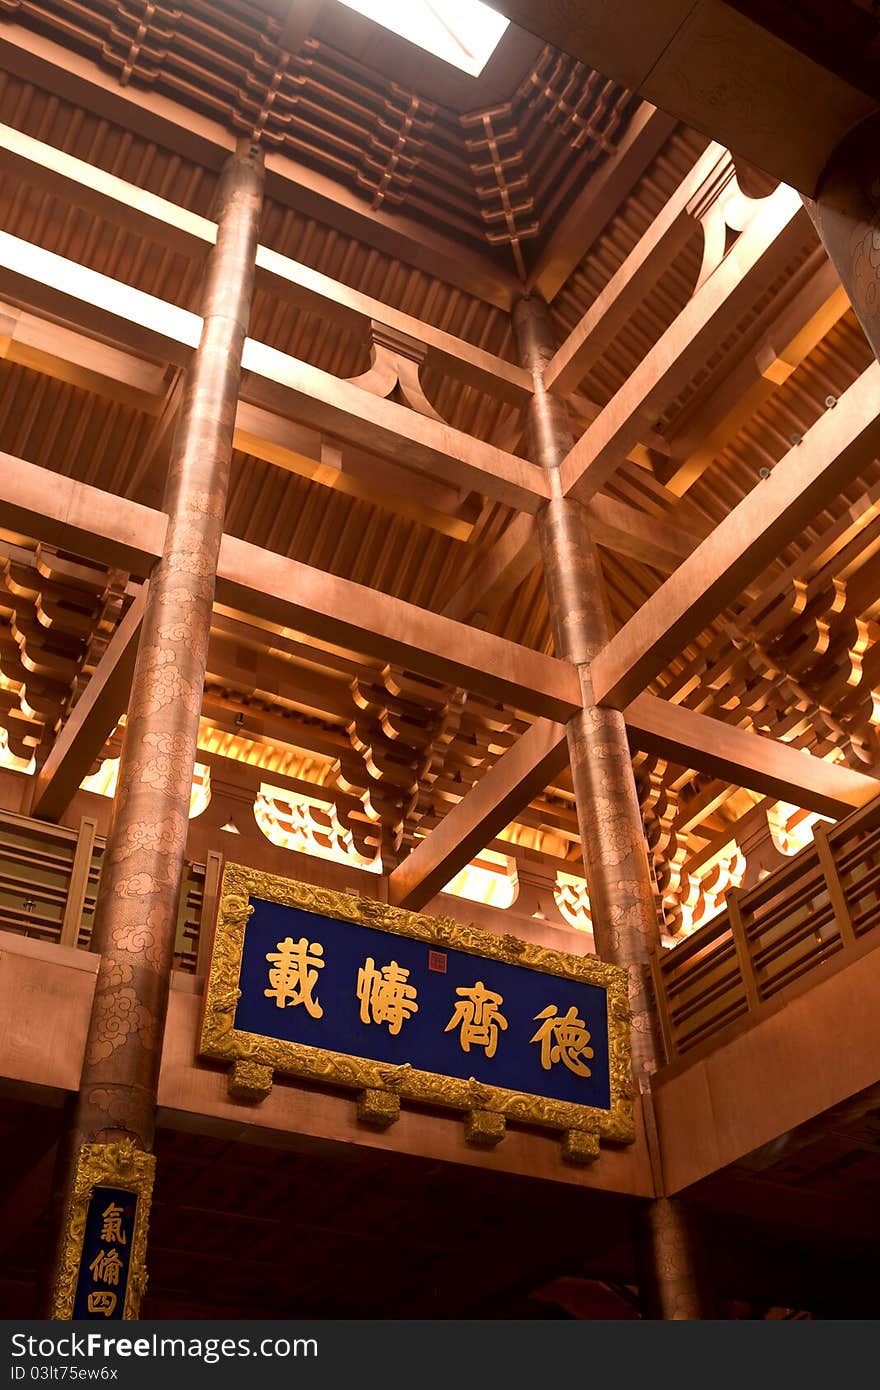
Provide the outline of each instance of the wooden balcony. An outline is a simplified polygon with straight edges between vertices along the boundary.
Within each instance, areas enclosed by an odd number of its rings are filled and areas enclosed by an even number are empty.
[[[734,891],[721,913],[673,950],[657,952],[653,962],[654,984],[668,1063],[699,1054],[722,1043],[747,1022],[757,1022],[772,1006],[817,982],[822,974],[846,966],[880,943],[880,799],[876,799],[832,827],[817,826],[813,843],[748,892]]]

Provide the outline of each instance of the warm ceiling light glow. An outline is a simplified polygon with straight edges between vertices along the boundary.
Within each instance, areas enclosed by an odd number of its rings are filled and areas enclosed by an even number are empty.
[[[343,4],[472,76],[479,76],[508,26],[510,21],[478,0],[389,0],[339,0]]]

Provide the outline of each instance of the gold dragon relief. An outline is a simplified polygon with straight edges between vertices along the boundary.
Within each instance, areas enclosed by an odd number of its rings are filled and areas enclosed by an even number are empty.
[[[360,1122],[381,1129],[396,1122],[402,1101],[459,1111],[463,1115],[467,1141],[489,1148],[502,1140],[507,1122],[559,1132],[565,1161],[584,1165],[599,1154],[599,1140],[623,1145],[635,1139],[626,970],[590,956],[576,956],[448,919],[432,917],[228,863],[221,884],[220,907],[204,1010],[199,1055],[231,1063],[230,1094],[244,1103],[256,1103],[269,1094],[275,1074],[353,1091]],[[406,1062],[394,1065],[325,1048],[253,1033],[236,1026],[236,1012],[241,995],[240,973],[248,922],[254,911],[252,898],[298,909],[323,917],[368,926],[442,950],[448,949],[603,988],[607,998],[610,1103],[607,1110],[425,1070]],[[318,987],[324,954],[293,928],[268,958],[267,994],[272,1004],[302,1003],[318,1019]],[[398,1028],[418,1010],[404,970],[380,973],[370,956],[358,983],[361,1018]],[[545,1056],[585,1075],[592,1054],[587,1033],[572,1013],[557,1017],[544,1010],[534,1040]],[[494,1001],[481,998],[460,1001],[446,1031],[454,1027],[488,1054],[504,1025]]]

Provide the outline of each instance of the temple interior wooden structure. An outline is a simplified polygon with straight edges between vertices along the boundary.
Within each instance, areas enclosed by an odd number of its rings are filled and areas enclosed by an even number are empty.
[[[157,1157],[142,1317],[837,1318],[876,1316],[880,1292],[880,388],[880,16],[869,0],[625,0],[598,5],[492,0],[510,24],[476,78],[336,0],[0,0],[0,1311],[9,1318],[45,1309],[71,1139],[127,1136]],[[230,1094],[224,1070],[197,1057],[201,1005],[225,861],[629,967],[637,1140],[573,1164],[552,1135],[513,1124],[497,1145],[469,1143],[461,1117],[408,1105],[385,1130],[360,1123],[350,1094],[282,1078],[259,1104]]]

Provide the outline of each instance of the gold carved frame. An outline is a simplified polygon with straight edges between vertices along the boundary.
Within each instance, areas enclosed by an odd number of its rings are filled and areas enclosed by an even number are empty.
[[[129,1261],[123,1320],[137,1320],[147,1279],[145,1259],[149,1218],[155,1170],[154,1155],[136,1149],[131,1140],[124,1139],[117,1143],[82,1145],[77,1156],[72,1192],[65,1212],[63,1241],[52,1301],[52,1318],[59,1320],[72,1320],[89,1204],[94,1187],[108,1186],[132,1193],[138,1197]]]
[[[505,1119],[565,1132],[564,1153],[573,1162],[588,1161],[598,1155],[598,1138],[622,1144],[634,1140],[627,970],[589,956],[576,956],[525,942],[509,935],[497,936],[447,918],[434,918],[230,863],[223,873],[218,921],[206,994],[199,1054],[234,1063],[229,1092],[242,1099],[257,1100],[270,1092],[273,1072],[358,1090],[358,1115],[366,1123],[382,1128],[396,1120],[401,1099],[469,1112],[468,1137],[470,1143],[492,1145],[504,1136]],[[329,917],[375,927],[442,949],[447,948],[599,986],[607,991],[611,1106],[608,1110],[545,1098],[476,1081],[419,1070],[407,1063],[394,1065],[246,1032],[234,1026],[246,925],[253,910],[248,901],[251,896]]]

